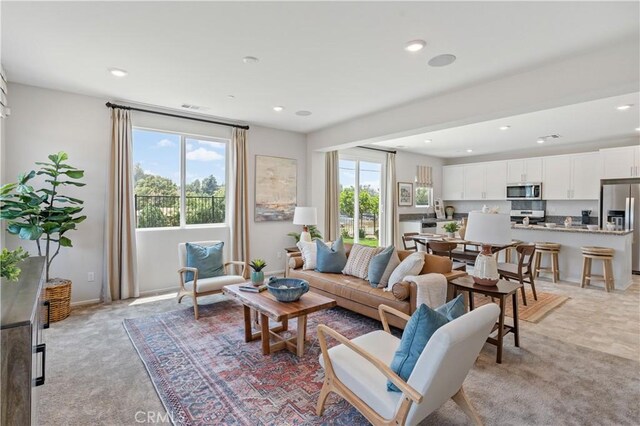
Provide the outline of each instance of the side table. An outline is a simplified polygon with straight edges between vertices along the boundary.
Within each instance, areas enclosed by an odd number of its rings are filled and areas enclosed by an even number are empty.
[[[448,282],[451,287],[454,299],[460,290],[468,293],[469,307],[470,311],[474,309],[474,294],[478,293],[498,299],[501,312],[497,323],[493,328],[491,333],[498,330],[497,338],[488,337],[487,342],[497,346],[497,352],[496,363],[502,363],[502,353],[504,336],[510,332],[514,334],[514,342],[516,347],[520,347],[519,340],[519,332],[518,311],[517,294],[522,285],[517,282],[512,282],[504,280],[499,280],[496,286],[491,287],[478,285],[474,283],[473,278],[469,276],[465,276]],[[506,300],[511,296],[513,307],[513,326],[505,324],[505,314]]]

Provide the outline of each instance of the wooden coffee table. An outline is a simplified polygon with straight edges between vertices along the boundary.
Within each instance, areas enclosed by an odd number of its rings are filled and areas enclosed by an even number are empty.
[[[223,293],[234,298],[243,304],[245,335],[245,343],[261,338],[263,355],[267,355],[278,350],[287,349],[301,357],[303,355],[306,336],[307,315],[314,312],[336,306],[336,301],[321,295],[310,292],[304,293],[298,301],[285,303],[277,301],[273,295],[267,291],[259,293],[240,291],[238,286],[246,284],[236,284],[223,287]],[[276,333],[288,330],[288,320],[292,318],[297,318],[297,332],[296,336],[286,339]],[[260,331],[253,333],[251,311],[255,311],[259,315]],[[269,319],[281,323],[281,325],[269,329]],[[275,342],[271,342],[272,338]]]
[[[523,285],[519,283],[503,280],[499,280],[496,286],[492,287],[477,285],[470,276],[466,276],[453,280],[447,284],[453,288],[453,298],[456,297],[459,291],[464,291],[468,292],[470,310],[474,310],[474,293],[478,293],[498,299],[499,303],[500,311],[498,322],[492,329],[492,333],[497,330],[498,332],[496,338],[488,337],[487,342],[493,344],[497,347],[496,363],[502,363],[503,342],[505,335],[510,332],[514,334],[514,342],[516,347],[520,347],[519,338],[519,324],[518,315],[517,292]],[[511,297],[513,306],[513,326],[505,324],[505,313],[506,303],[509,297]]]

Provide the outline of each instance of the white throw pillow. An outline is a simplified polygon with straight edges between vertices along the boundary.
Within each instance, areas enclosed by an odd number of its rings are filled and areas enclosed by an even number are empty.
[[[397,282],[403,281],[406,276],[413,275],[418,275],[422,269],[425,261],[424,256],[424,252],[416,252],[405,258],[394,270],[389,278],[387,289],[390,291]]]
[[[377,288],[386,288],[388,285],[390,276],[393,272],[398,266],[401,262],[398,255],[397,249],[394,249],[393,254],[392,254],[378,285]]]
[[[316,268],[317,254],[317,247],[315,241],[310,242],[302,241],[297,242],[297,246],[300,250],[303,260],[303,270],[312,270]],[[325,244],[329,245],[331,242],[324,242]]]
[[[363,279],[367,279],[369,264],[372,258],[381,251],[384,249],[380,247],[371,247],[358,244],[354,244],[347,259],[347,262],[342,272],[343,274],[357,277]]]

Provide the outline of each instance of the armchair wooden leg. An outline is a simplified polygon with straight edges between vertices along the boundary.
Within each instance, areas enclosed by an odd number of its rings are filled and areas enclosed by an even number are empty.
[[[326,400],[328,396],[331,391],[330,380],[327,378],[325,378],[323,386],[319,395],[317,404],[316,408],[316,412],[317,416],[322,416],[324,411],[324,407]]]
[[[470,401],[467,397],[462,386],[459,391],[454,395],[452,397],[453,400],[463,411],[476,426],[482,426],[483,424],[477,413],[474,408]]]
[[[195,320],[198,320],[199,316],[198,307],[197,298],[195,297],[193,297],[193,301],[194,309]]]

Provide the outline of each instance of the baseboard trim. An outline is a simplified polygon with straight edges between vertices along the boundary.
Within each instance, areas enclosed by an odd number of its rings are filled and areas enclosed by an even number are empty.
[[[85,305],[89,305],[101,303],[101,300],[99,299],[90,299],[88,300],[72,302],[71,302],[70,306],[73,307],[81,306]]]

